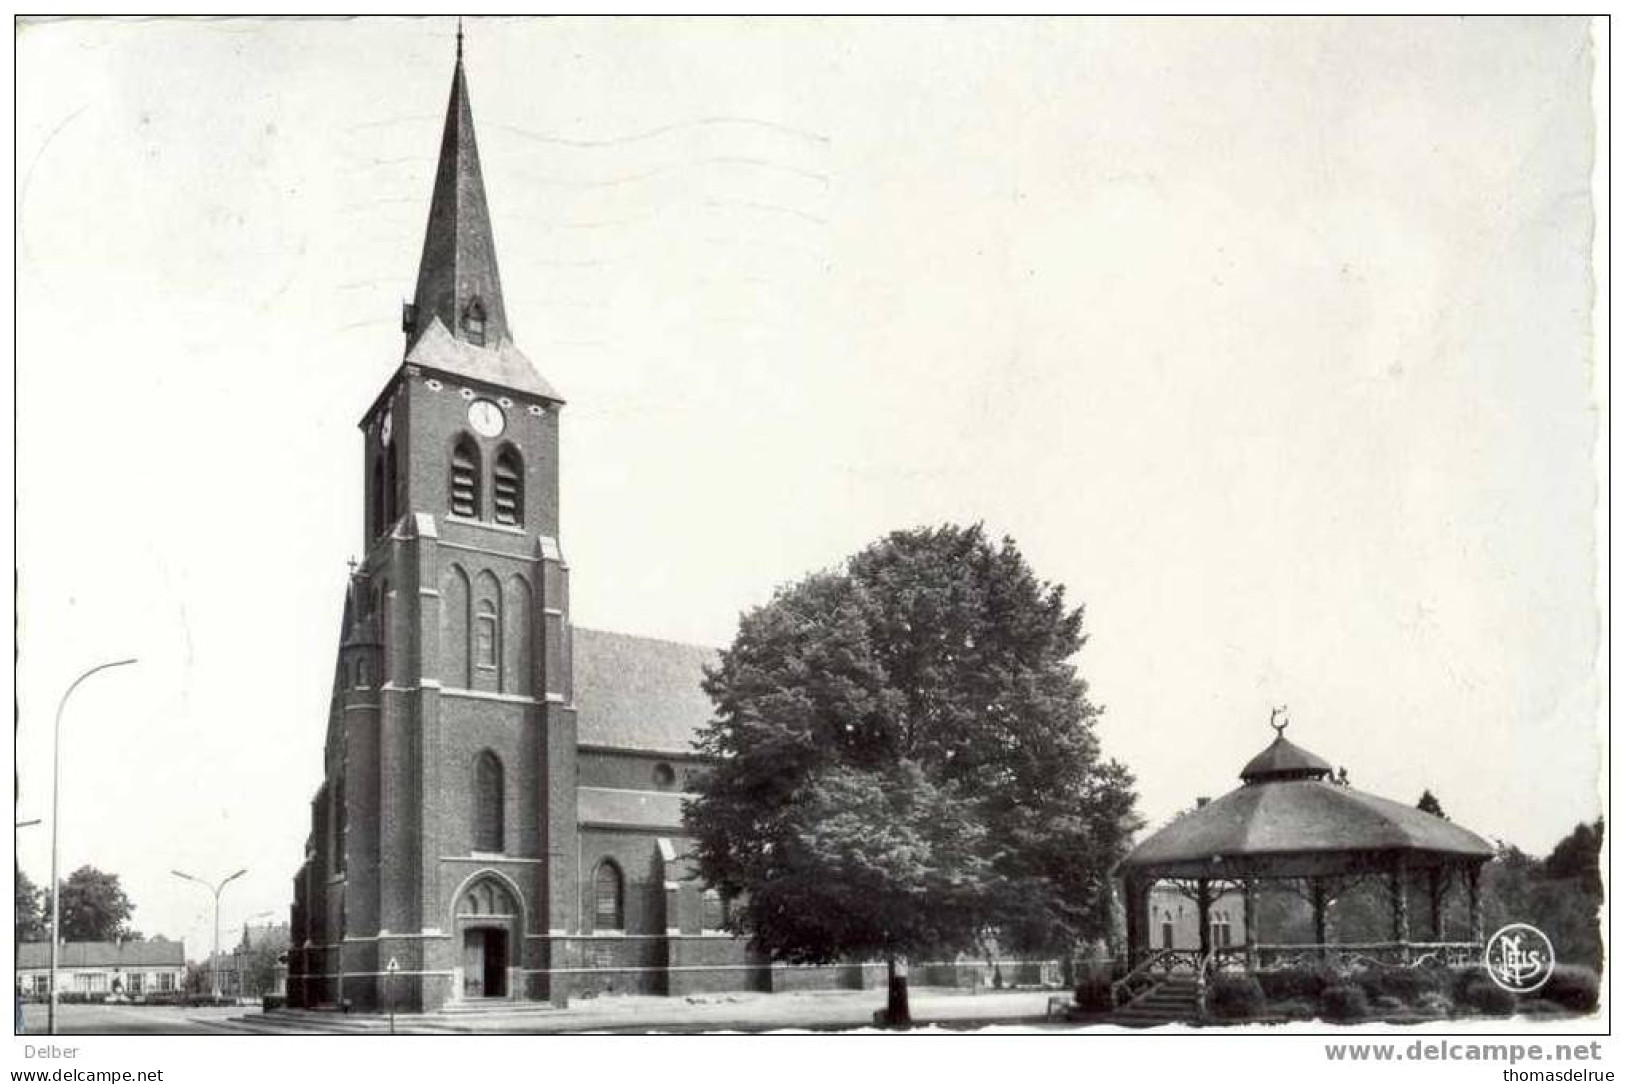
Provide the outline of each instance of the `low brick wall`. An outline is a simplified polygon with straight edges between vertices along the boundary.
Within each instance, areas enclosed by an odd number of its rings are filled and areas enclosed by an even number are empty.
[[[673,996],[736,991],[766,991],[770,989],[769,969],[765,962],[753,959],[743,941],[725,937],[675,936],[668,939],[667,992]]]
[[[792,965],[774,964],[770,972],[770,990],[775,993],[782,992],[865,989],[884,984],[884,966],[880,965],[880,979],[876,985],[869,976],[875,965],[855,964],[815,965]]]
[[[640,936],[568,935],[527,941],[524,967],[509,972],[520,1000],[538,1001],[620,995],[685,996],[739,992],[793,992],[885,989],[887,970],[883,962],[806,965],[774,964],[751,952],[745,940],[722,936],[669,934]],[[358,1010],[386,1007],[377,961],[388,956],[396,958],[404,971],[391,990],[398,1011],[433,1011],[455,996],[450,943],[401,941],[387,944],[344,945],[344,995]],[[993,988],[995,969],[984,960],[916,963],[908,969],[914,987]],[[340,997],[336,973],[301,975],[296,972],[289,977],[290,1005],[336,1005]],[[1000,960],[996,969],[1004,986],[1029,986],[1058,981],[1059,968],[1055,961]],[[306,960],[315,967],[342,962],[337,946],[308,949]]]
[[[996,979],[1004,986],[1033,986],[1043,984],[1047,979],[1052,983],[1059,983],[1059,963],[1051,961],[1002,960],[991,966],[985,961],[962,960],[948,963],[929,963],[913,967],[909,976],[914,985],[961,988],[965,989],[994,988]]]
[[[666,938],[657,936],[601,936],[553,937],[551,976],[572,997],[607,994],[666,995]]]

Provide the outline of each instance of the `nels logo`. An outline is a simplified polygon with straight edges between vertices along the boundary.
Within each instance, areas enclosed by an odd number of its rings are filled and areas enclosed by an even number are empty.
[[[1490,938],[1485,947],[1484,962],[1491,979],[1504,989],[1521,994],[1539,989],[1551,976],[1555,963],[1555,955],[1551,942],[1538,928],[1517,922],[1501,928]]]

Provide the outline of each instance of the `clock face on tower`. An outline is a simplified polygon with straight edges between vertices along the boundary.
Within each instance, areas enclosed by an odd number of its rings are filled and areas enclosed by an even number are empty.
[[[489,400],[479,399],[471,403],[468,409],[468,416],[471,427],[482,437],[495,438],[503,432],[505,421],[503,413],[497,405]]]

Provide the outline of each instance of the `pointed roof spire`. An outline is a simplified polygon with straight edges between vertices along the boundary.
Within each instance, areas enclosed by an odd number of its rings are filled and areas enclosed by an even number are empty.
[[[463,62],[463,30],[459,18],[456,60],[415,295],[406,323],[408,351],[438,318],[455,338],[476,346],[494,347],[511,337],[507,324],[494,243],[479,160]]]
[[[1243,768],[1240,778],[1249,783],[1291,779],[1320,779],[1332,773],[1332,766],[1320,757],[1296,745],[1285,738],[1284,733],[1290,721],[1286,705],[1271,708],[1270,726],[1277,733],[1274,741]]]

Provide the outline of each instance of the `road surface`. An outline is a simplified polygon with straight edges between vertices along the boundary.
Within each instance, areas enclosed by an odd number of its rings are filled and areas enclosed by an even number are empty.
[[[57,1006],[57,1033],[65,1034],[225,1034],[227,1030],[212,1025],[212,1021],[240,1015],[251,1010],[246,1008],[188,1008],[173,1006],[67,1004]],[[28,1035],[45,1036],[47,1028],[47,1007],[42,1004],[25,1005],[25,1027]]]
[[[550,1010],[535,1004],[512,1012],[497,1010],[464,1015],[445,1014],[423,1018],[403,1013],[396,1019],[401,1032],[428,1030],[443,1034],[450,1030],[489,1034],[585,1032],[610,1033],[686,1033],[722,1031],[845,1030],[872,1026],[873,1012],[885,1004],[885,990],[782,993],[722,993],[687,997],[615,996],[574,1000],[568,1009]],[[75,1004],[58,1006],[58,1034],[202,1034],[241,1033],[245,1024],[253,1030],[303,1034],[329,1030],[340,1033],[387,1031],[387,1018],[370,1014],[302,1014],[298,1027],[282,1027],[275,1016],[261,1019],[256,1007],[221,1009],[148,1006]],[[911,1009],[917,1027],[935,1026],[957,1030],[994,1026],[1041,1027],[1048,999],[1055,991],[965,991],[925,988],[911,991]],[[45,1034],[45,1006],[29,1005],[25,1013],[30,1035]]]

